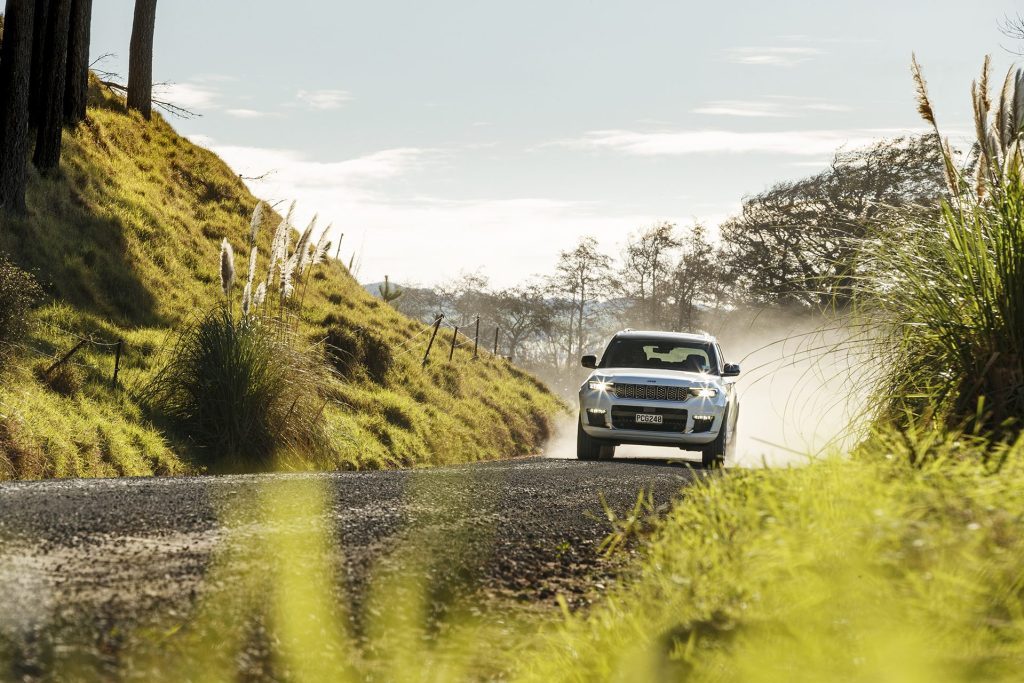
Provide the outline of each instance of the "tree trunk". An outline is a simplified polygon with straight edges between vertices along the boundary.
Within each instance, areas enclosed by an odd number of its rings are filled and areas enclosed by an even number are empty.
[[[29,143],[29,109],[30,81],[33,46],[33,27],[35,11],[35,0],[6,0],[3,49],[0,59],[0,205],[4,210],[24,214],[27,177],[27,158]]]
[[[85,119],[87,105],[90,43],[91,33],[91,16],[93,0],[72,0],[68,41],[67,73],[64,100],[64,123],[72,126]]]
[[[157,0],[136,0],[130,46],[127,102],[128,108],[138,110],[146,120],[150,119],[152,107],[152,69],[154,36]]]
[[[46,30],[50,4],[50,0],[34,0],[34,11],[30,90],[30,127],[37,127],[41,118],[43,97],[41,91],[42,86],[41,79],[45,71],[46,49]]]
[[[45,58],[43,62],[43,73],[39,75],[40,89],[40,109],[35,152],[33,162],[43,172],[56,168],[60,160],[63,117],[63,103],[66,77],[68,38],[71,4],[71,0],[50,0],[45,37]]]

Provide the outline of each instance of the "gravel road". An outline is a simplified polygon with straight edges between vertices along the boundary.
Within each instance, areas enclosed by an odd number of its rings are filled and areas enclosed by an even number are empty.
[[[288,553],[310,553],[299,566],[317,567],[318,557],[330,566],[328,583],[358,631],[368,587],[379,576],[414,565],[430,579],[432,598],[442,611],[457,595],[472,601],[491,599],[552,603],[559,592],[576,605],[585,604],[614,580],[614,566],[601,558],[597,547],[610,530],[600,498],[620,514],[630,511],[640,490],[650,491],[656,506],[664,506],[701,472],[663,461],[641,459],[590,463],[544,457],[415,471],[140,479],[64,480],[0,485],[0,592],[6,603],[0,615],[0,652],[18,660],[17,678],[41,675],[61,638],[89,644],[99,652],[116,651],[121,634],[148,625],[187,619],[202,598],[225,586],[247,585],[258,595],[263,584],[251,578],[269,576],[286,560],[274,555],[282,530],[299,536]]]

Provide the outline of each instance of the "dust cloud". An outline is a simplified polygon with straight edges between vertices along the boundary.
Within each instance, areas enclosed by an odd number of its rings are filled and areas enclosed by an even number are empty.
[[[740,405],[736,454],[725,463],[731,467],[783,467],[803,464],[812,459],[847,449],[861,434],[862,417],[870,401],[869,358],[863,357],[864,345],[841,323],[818,316],[766,312],[730,316],[708,330],[719,338],[727,362],[742,364],[742,373],[736,384]],[[576,397],[566,397],[574,413],[560,422],[544,451],[548,457],[575,458],[576,422]],[[616,459],[664,459],[700,461],[699,453],[672,448],[621,446],[616,451]]]

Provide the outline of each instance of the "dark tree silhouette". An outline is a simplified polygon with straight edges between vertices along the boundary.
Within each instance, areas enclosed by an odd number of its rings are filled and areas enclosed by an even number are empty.
[[[154,35],[157,0],[136,0],[130,45],[127,102],[128,108],[138,110],[147,120],[151,117],[152,105],[152,70]]]
[[[0,59],[0,206],[5,210],[20,213],[25,211],[25,196],[27,177],[27,157],[29,142],[29,100],[35,6],[35,0],[6,0],[3,47]]]
[[[30,124],[33,128],[38,125],[42,109],[42,96],[40,91],[42,84],[39,78],[44,69],[46,56],[45,41],[47,22],[51,0],[35,0],[34,8],[30,93]]]
[[[71,0],[50,0],[50,7],[47,13],[47,24],[44,37],[45,46],[42,73],[33,73],[33,79],[39,81],[39,106],[36,145],[33,162],[43,172],[57,167],[60,161],[63,119],[63,105],[66,77],[68,38],[70,18]]]
[[[836,153],[830,168],[810,178],[778,184],[757,195],[744,199],[741,213],[720,226],[726,264],[736,283],[757,302],[795,304],[819,307],[848,304],[857,277],[859,255],[874,232],[884,226],[893,229],[904,221],[903,212],[911,209],[919,216],[927,215],[922,207],[935,206],[945,190],[940,149],[933,136],[882,140],[869,147]]]
[[[91,15],[93,0],[72,0],[68,41],[67,69],[64,100],[64,122],[68,125],[73,125],[85,119],[87,102],[89,63],[89,55],[91,31]]]

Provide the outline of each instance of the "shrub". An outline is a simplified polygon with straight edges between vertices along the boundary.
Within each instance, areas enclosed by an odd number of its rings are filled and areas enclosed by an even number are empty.
[[[860,282],[860,308],[870,327],[880,331],[873,354],[882,405],[882,420],[899,424],[921,420],[996,434],[1019,431],[1024,412],[1024,168],[1021,147],[1024,130],[1024,110],[1017,111],[1011,103],[1024,101],[1024,77],[1011,78],[992,118],[989,114],[987,61],[980,87],[973,88],[977,134],[971,177],[956,167],[948,142],[942,144],[950,197],[943,201],[940,223],[917,219],[904,226],[893,226],[864,245],[866,270]],[[921,113],[932,126],[935,120],[922,77],[914,64]]]
[[[50,360],[35,365],[34,370],[37,379],[57,394],[68,397],[80,392],[83,382],[82,373],[73,365],[69,363],[61,364],[48,373],[46,371],[51,364]]]
[[[30,308],[41,298],[41,291],[35,279],[28,273],[20,269],[5,258],[0,255],[0,372],[17,350],[17,347],[30,329]]]
[[[226,307],[219,307],[182,332],[168,362],[142,391],[142,398],[151,410],[170,421],[189,441],[202,461],[215,469],[259,470],[269,467],[275,454],[288,450],[301,454],[322,453],[330,449],[322,419],[329,376],[324,365],[302,350],[280,324],[253,317],[234,318]]]
[[[351,380],[361,368],[375,382],[383,384],[393,363],[393,355],[388,344],[372,333],[362,328],[351,328],[340,325],[334,325],[328,331],[325,343],[328,358],[341,376]]]

